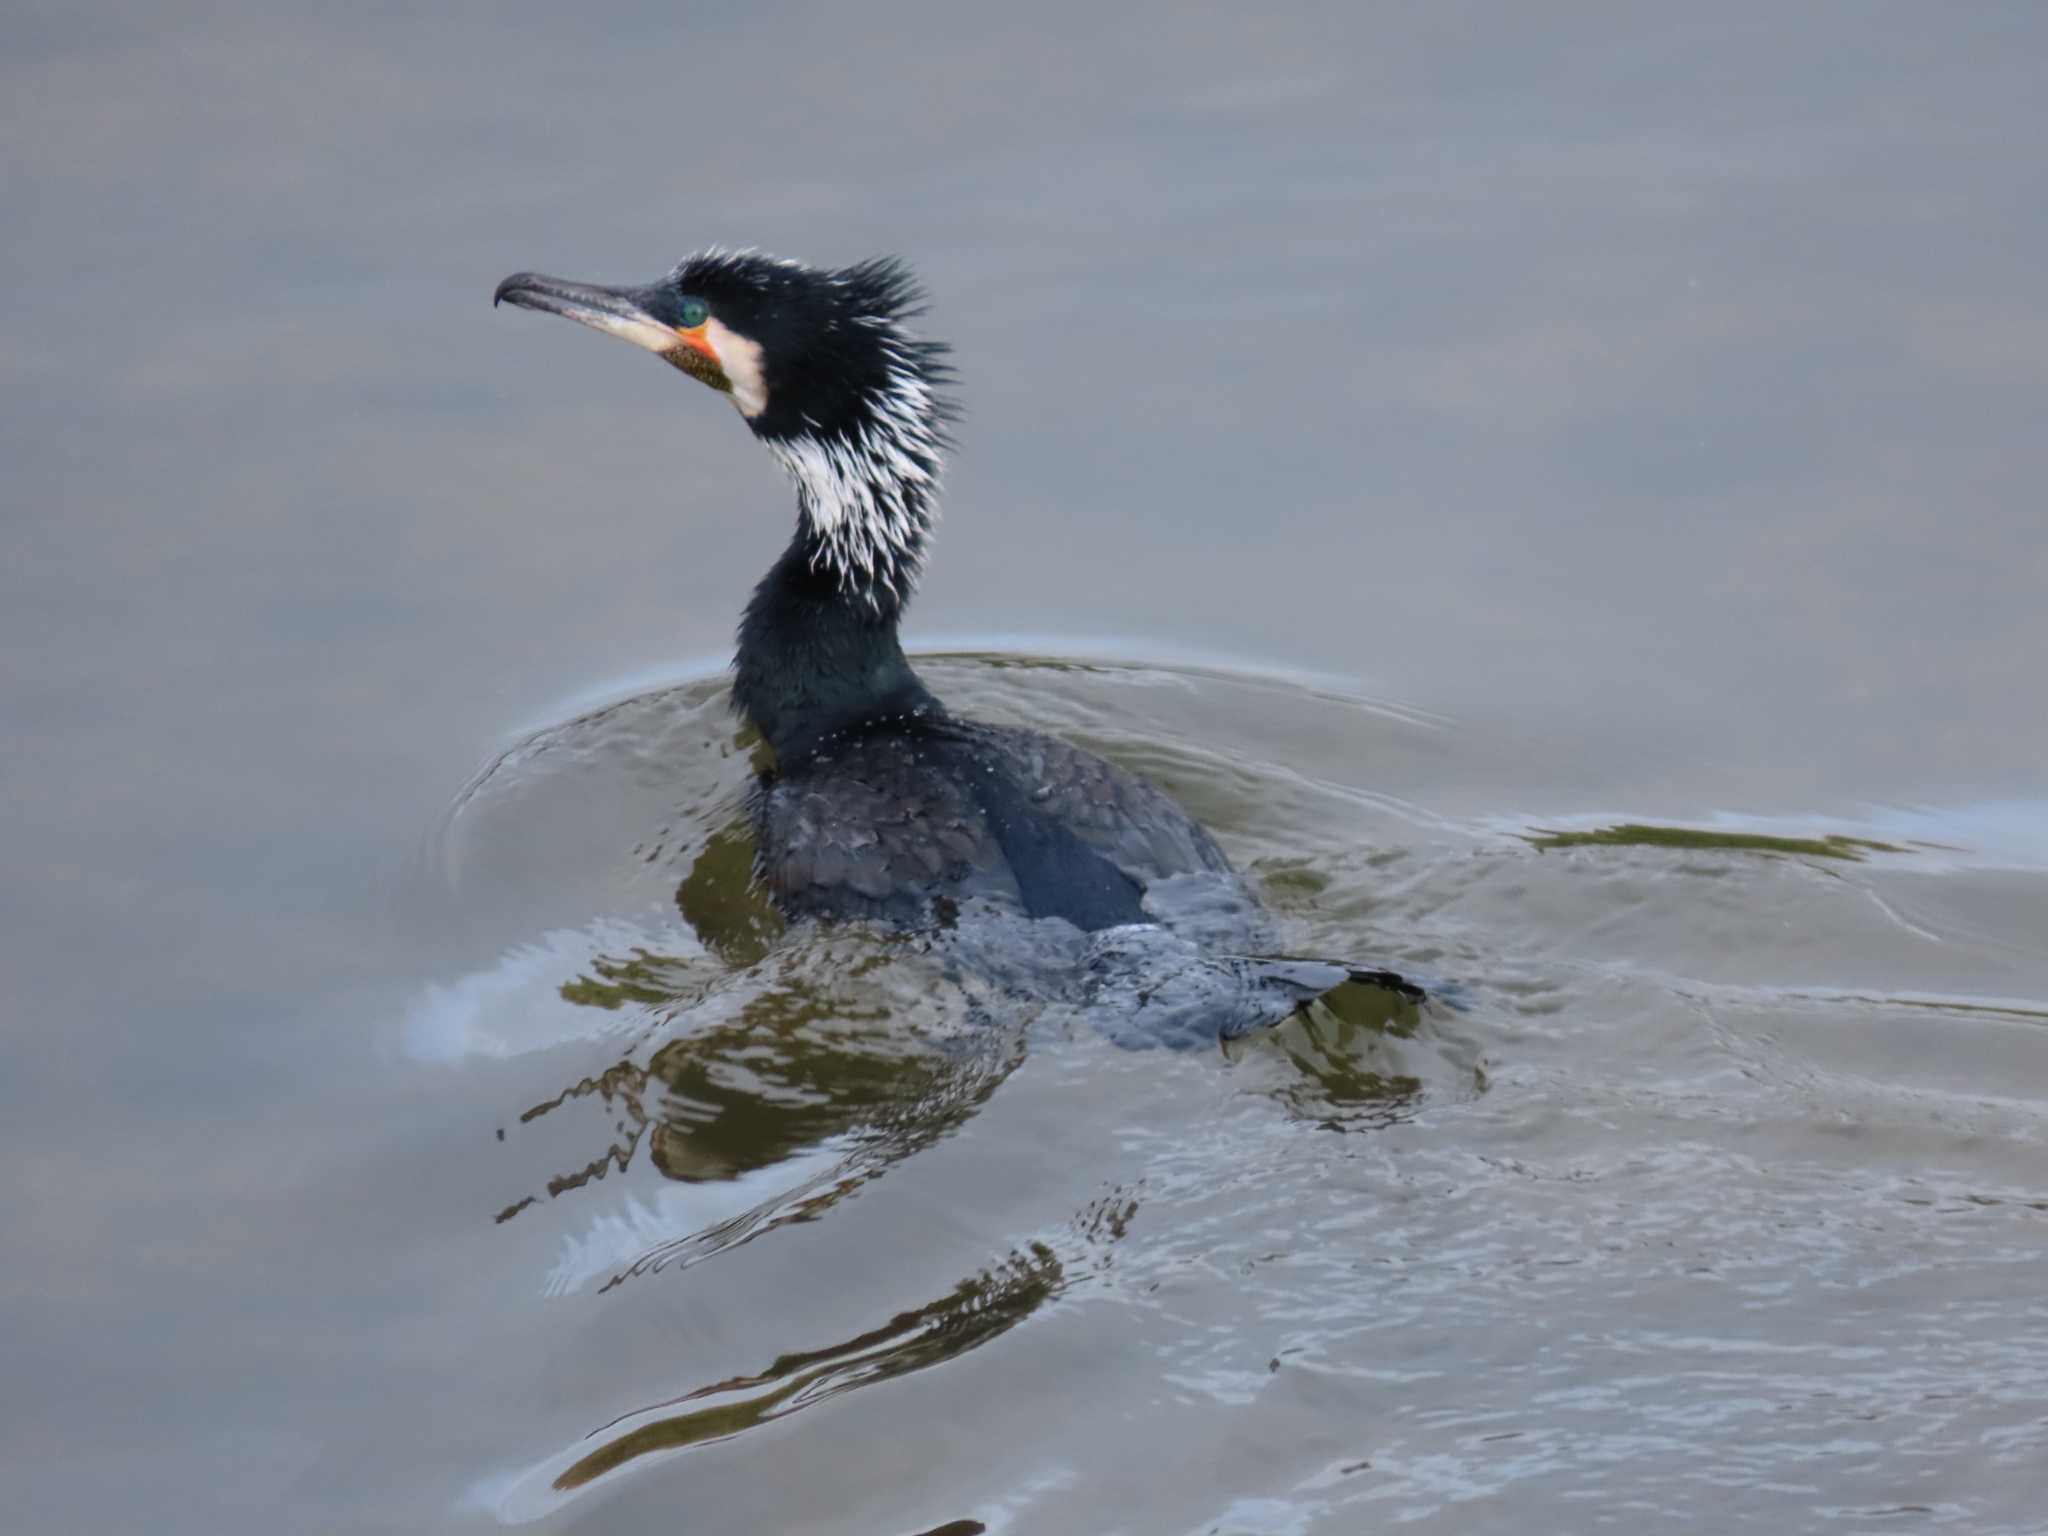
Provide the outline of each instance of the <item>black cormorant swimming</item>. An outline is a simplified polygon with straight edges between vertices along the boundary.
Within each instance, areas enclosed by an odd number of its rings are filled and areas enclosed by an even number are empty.
[[[739,628],[733,699],[775,754],[752,794],[758,877],[790,918],[864,919],[934,936],[959,963],[1006,989],[1082,1006],[1115,1038],[1132,1043],[1217,1041],[1278,1020],[1348,979],[1422,995],[1393,972],[1260,955],[1267,942],[1259,905],[1211,836],[1161,790],[1095,755],[1043,734],[973,722],[949,713],[907,662],[897,633],[932,537],[951,408],[947,348],[910,330],[923,296],[908,268],[892,258],[826,270],[753,252],[712,250],[691,257],[651,286],[614,289],[521,272],[500,283],[494,300],[563,316],[640,346],[725,395],[795,482],[798,513],[793,540],[752,594]]]

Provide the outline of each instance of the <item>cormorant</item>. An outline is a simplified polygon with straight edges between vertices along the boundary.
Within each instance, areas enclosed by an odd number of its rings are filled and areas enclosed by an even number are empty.
[[[710,250],[688,258],[651,286],[615,289],[522,272],[501,282],[493,300],[563,316],[640,346],[725,395],[795,482],[798,514],[793,540],[752,594],[739,628],[733,700],[775,753],[751,797],[759,877],[788,916],[867,920],[940,937],[952,958],[1010,990],[1083,1005],[1114,1037],[1130,1043],[1216,1041],[1280,1019],[1348,979],[1419,997],[1422,991],[1392,972],[1255,954],[1266,942],[1259,905],[1209,833],[1155,786],[1091,753],[1044,735],[952,716],[907,663],[897,632],[932,536],[951,405],[948,348],[910,330],[924,297],[907,266],[889,257],[826,270],[749,251]]]

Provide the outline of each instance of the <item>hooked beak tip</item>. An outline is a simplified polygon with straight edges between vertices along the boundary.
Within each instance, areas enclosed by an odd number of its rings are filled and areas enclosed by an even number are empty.
[[[522,271],[513,274],[504,279],[494,290],[492,302],[494,309],[511,298],[516,302],[518,295],[530,289],[536,274]]]

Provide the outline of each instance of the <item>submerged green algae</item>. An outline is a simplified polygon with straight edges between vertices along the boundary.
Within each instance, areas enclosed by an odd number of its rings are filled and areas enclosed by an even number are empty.
[[[1808,856],[1861,862],[1868,852],[1901,853],[1906,849],[1877,840],[1835,834],[1811,839],[1638,823],[1624,823],[1586,831],[1555,831],[1544,828],[1523,836],[1538,850],[1590,846],[1642,846]]]

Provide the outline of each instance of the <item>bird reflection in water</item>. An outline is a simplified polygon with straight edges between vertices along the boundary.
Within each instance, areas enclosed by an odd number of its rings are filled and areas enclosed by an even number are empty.
[[[645,951],[598,959],[558,989],[567,1002],[609,1010],[644,1009],[650,1025],[612,1064],[523,1111],[518,1120],[528,1127],[578,1103],[601,1107],[610,1136],[600,1151],[548,1178],[545,1198],[556,1199],[629,1167],[641,1152],[664,1177],[687,1183],[730,1182],[834,1141],[843,1148],[830,1168],[733,1217],[648,1249],[602,1284],[608,1290],[634,1275],[697,1261],[793,1221],[811,1219],[966,1121],[1022,1058],[1021,1031],[992,1026],[985,1005],[918,957],[915,942],[853,926],[807,932],[799,944],[781,943],[783,924],[751,879],[752,841],[741,823],[712,836],[677,889],[676,905],[711,958]],[[532,1193],[496,1213],[500,1224],[515,1218],[543,1197]]]
[[[737,820],[709,839],[676,889],[676,905],[706,953],[670,956],[644,949],[596,960],[558,988],[568,1002],[612,1011],[643,1009],[649,1027],[614,1063],[523,1111],[519,1122],[530,1126],[574,1104],[595,1104],[607,1117],[608,1139],[600,1149],[547,1179],[545,1197],[553,1200],[626,1168],[642,1153],[663,1176],[688,1184],[734,1181],[835,1141],[843,1147],[829,1168],[732,1217],[649,1247],[603,1282],[606,1290],[636,1275],[698,1260],[791,1222],[813,1218],[970,1118],[1021,1059],[1029,1011],[946,970],[913,938],[877,933],[860,924],[808,929],[795,944],[752,876],[752,839]],[[1342,986],[1285,1024],[1224,1048],[1233,1058],[1258,1057],[1288,1069],[1268,1089],[1297,1117],[1329,1130],[1369,1129],[1403,1120],[1420,1105],[1434,1049],[1408,1050],[1422,1016],[1415,1001],[1383,988]],[[496,1214],[507,1222],[544,1198],[531,1193]]]

